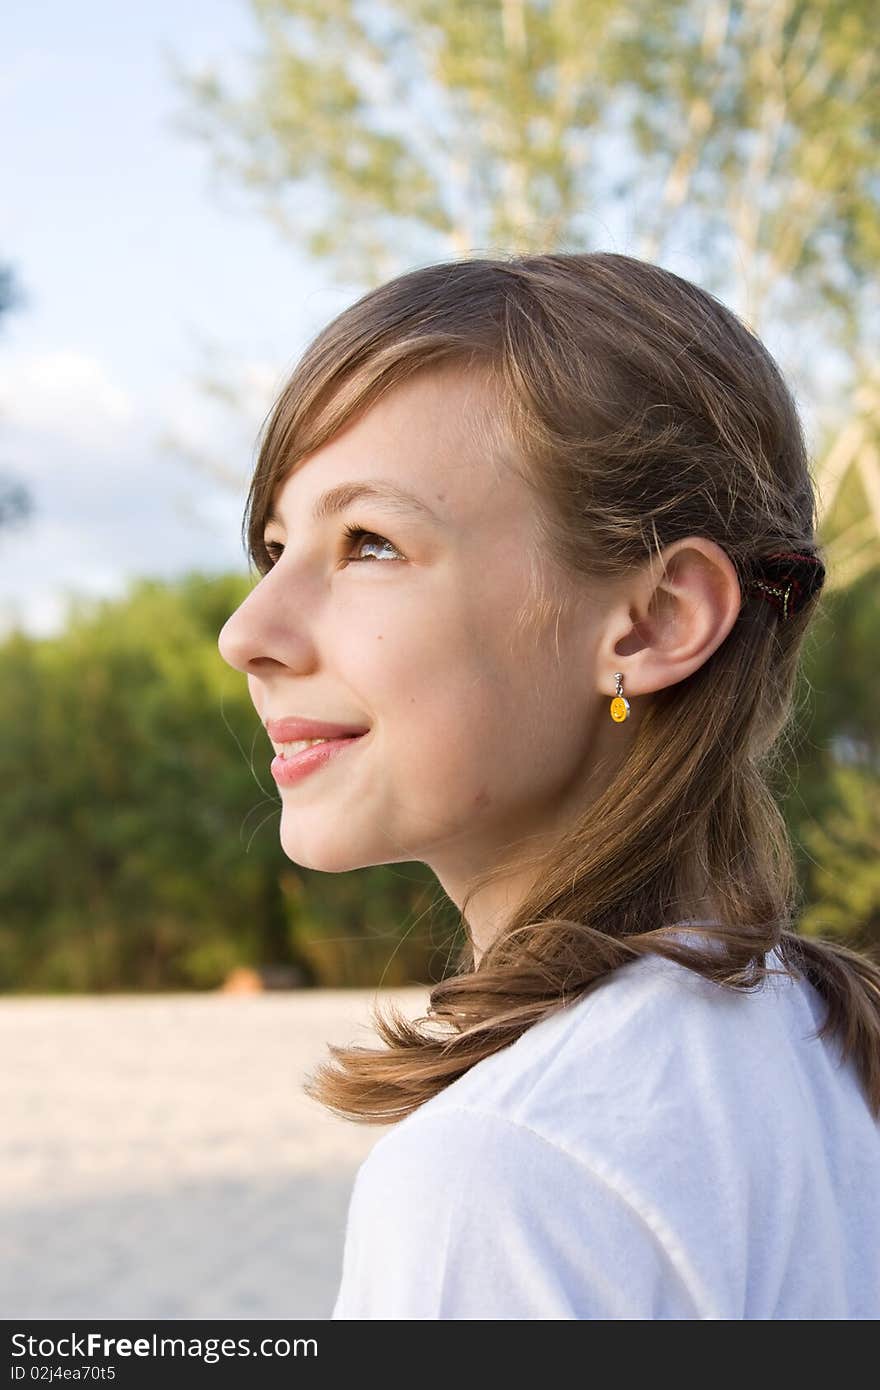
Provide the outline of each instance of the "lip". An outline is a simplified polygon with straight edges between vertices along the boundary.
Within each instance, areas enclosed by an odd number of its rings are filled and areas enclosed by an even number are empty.
[[[343,737],[310,747],[288,758],[278,753],[271,762],[270,771],[278,786],[290,786],[344,753],[362,740],[362,736]]]
[[[364,726],[350,726],[338,723],[331,723],[296,717],[290,717],[281,719],[264,721],[270,740],[275,744],[290,742],[312,738],[326,738],[331,739],[357,736],[365,733],[369,730]]]

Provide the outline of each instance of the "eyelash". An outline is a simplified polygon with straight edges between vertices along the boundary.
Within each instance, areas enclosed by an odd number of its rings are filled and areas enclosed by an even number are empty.
[[[343,528],[342,534],[349,548],[354,548],[354,542],[364,538],[368,538],[382,542],[389,546],[394,550],[398,550],[387,538],[377,533],[365,529],[353,523],[348,523]],[[271,562],[270,568],[274,566],[284,548],[280,542],[266,542],[264,547]],[[358,563],[365,562],[358,560],[356,556],[354,560],[346,559],[344,563],[354,562]]]

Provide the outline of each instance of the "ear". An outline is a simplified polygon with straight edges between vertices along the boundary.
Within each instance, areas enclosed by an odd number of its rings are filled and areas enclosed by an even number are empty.
[[[721,546],[705,537],[689,537],[670,544],[621,586],[618,599],[612,603],[599,656],[603,693],[614,694],[613,671],[625,671],[625,695],[637,695],[659,690],[685,679],[702,665],[724,641],[739,616],[742,597],[735,566]]]

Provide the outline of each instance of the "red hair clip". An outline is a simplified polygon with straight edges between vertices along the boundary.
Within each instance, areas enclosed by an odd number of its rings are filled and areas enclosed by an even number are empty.
[[[755,573],[746,586],[746,593],[757,593],[773,606],[785,620],[801,610],[821,589],[825,579],[825,568],[821,559],[815,554],[805,551],[784,551],[758,557],[754,563]]]

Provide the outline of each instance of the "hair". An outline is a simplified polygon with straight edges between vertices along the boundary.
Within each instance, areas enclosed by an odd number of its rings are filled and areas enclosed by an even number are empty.
[[[712,294],[660,266],[621,254],[599,252],[460,259],[415,269],[372,289],[325,327],[305,351],[266,419],[246,506],[243,532],[249,557],[261,574],[272,566],[262,539],[276,489],[291,470],[394,387],[425,371],[464,370],[485,385],[487,439],[506,454],[534,492],[539,517],[540,563],[533,567],[533,611],[547,622],[567,601],[554,576],[613,581],[646,561],[663,571],[662,547],[693,534],[722,546],[737,570],[742,609],[725,640],[691,676],[650,696],[634,743],[611,780],[549,849],[529,856],[532,888],[476,964],[466,911],[474,893],[506,871],[496,864],[471,885],[460,910],[465,939],[448,975],[430,989],[428,1012],[411,1021],[392,1004],[372,1016],[382,1047],[332,1046],[304,1091],[338,1114],[361,1123],[384,1124],[401,1119],[540,1020],[597,988],[625,963],[647,955],[663,956],[724,987],[751,992],[771,973],[807,978],[827,1006],[819,1037],[835,1037],[856,1066],[869,1106],[880,1118],[880,968],[866,953],[795,930],[799,893],[791,841],[768,780],[794,709],[800,651],[818,604],[817,594],[786,620],[748,586],[761,556],[786,548],[820,554],[808,455],[796,405],[774,360],[755,334]],[[695,866],[712,889],[716,923],[691,927],[683,941],[672,913],[686,900]]]

